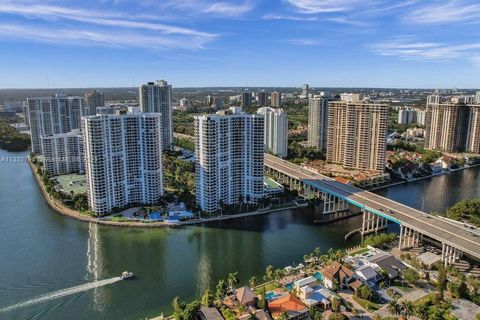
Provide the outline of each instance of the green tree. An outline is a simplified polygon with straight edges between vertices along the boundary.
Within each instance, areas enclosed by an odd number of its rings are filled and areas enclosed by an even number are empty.
[[[422,320],[428,320],[429,314],[429,309],[428,305],[424,303],[420,303],[420,304],[416,306],[415,311],[415,315]]]
[[[214,297],[212,293],[209,289],[207,289],[202,296],[201,300],[201,304],[206,307],[213,307]]]
[[[388,304],[387,308],[390,313],[394,315],[399,315],[401,312],[401,308],[396,299],[392,299]]]
[[[355,295],[363,299],[365,299],[371,301],[371,300],[373,297],[373,292],[369,287],[365,285],[362,285],[356,290]]]
[[[412,285],[416,283],[419,279],[419,276],[417,271],[413,269],[409,268],[408,268],[403,271],[403,277],[406,282],[410,285]]]
[[[215,299],[221,301],[222,301],[226,294],[227,290],[227,285],[225,281],[226,280],[220,279],[217,284],[215,294]]]
[[[266,268],[264,279],[267,280],[273,280],[274,276],[274,272],[275,272],[273,267],[272,265],[268,265]]]
[[[278,319],[281,320],[288,320],[288,313],[285,311],[283,311]]]
[[[447,277],[446,270],[443,265],[440,265],[438,272],[437,278],[436,287],[442,298],[443,298],[443,294],[446,287],[447,281]]]
[[[235,289],[235,285],[239,283],[238,274],[238,272],[232,272],[234,273],[229,273],[227,280],[229,285],[230,289],[234,291]]]
[[[333,299],[332,297],[331,304],[331,310],[334,312],[339,312],[340,310],[340,300],[338,298],[334,297]]]
[[[200,307],[200,302],[196,301],[194,301],[186,305],[185,309],[183,311],[183,320],[188,320],[197,318],[196,317],[196,315]]]
[[[407,318],[413,315],[414,311],[414,306],[412,302],[408,300],[405,300],[401,302],[401,314],[402,314]]]
[[[252,288],[256,287],[257,282],[257,278],[254,276],[252,276],[249,280],[249,286]]]
[[[321,309],[316,306],[311,306],[309,309],[309,314],[311,319],[314,320],[321,320],[323,319],[323,315]]]
[[[261,299],[259,302],[259,307],[264,310],[268,310],[268,301],[266,297],[266,290],[265,286],[262,286],[260,291]]]
[[[183,302],[178,296],[174,298],[172,302],[172,307],[174,311],[173,317],[174,315],[175,320],[183,320],[183,312],[186,306],[184,302]]]

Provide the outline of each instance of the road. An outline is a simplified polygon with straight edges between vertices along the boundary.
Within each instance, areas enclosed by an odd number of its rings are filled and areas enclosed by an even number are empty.
[[[480,236],[476,233],[471,231],[459,224],[452,223],[435,217],[426,213],[368,191],[358,188],[354,186],[341,183],[331,178],[319,174],[269,154],[265,154],[265,166],[269,167],[277,171],[294,178],[300,180],[305,184],[344,199],[353,204],[397,223],[417,231],[431,238],[454,247],[480,260]]]

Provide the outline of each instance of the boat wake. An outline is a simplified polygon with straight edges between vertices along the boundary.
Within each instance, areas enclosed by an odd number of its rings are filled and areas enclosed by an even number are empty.
[[[82,292],[107,285],[124,280],[120,277],[115,277],[113,278],[96,281],[60,290],[50,293],[45,294],[23,302],[19,303],[0,309],[0,312],[5,312],[35,304],[41,303],[55,299]]]

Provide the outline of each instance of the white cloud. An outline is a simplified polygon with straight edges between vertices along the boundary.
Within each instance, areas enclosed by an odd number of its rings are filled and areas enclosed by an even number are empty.
[[[406,39],[401,39],[389,41],[373,45],[371,49],[378,54],[385,56],[396,56],[404,60],[442,61],[449,61],[455,59],[472,57],[471,56],[480,53],[480,43],[456,44],[448,44],[436,42],[429,42],[415,41],[415,39],[405,38]]]
[[[321,44],[321,42],[317,40],[313,39],[287,39],[286,42],[293,45],[308,46],[315,46]]]
[[[405,17],[405,21],[420,24],[438,24],[447,23],[470,22],[479,22],[480,18],[480,4],[477,0],[473,1],[449,0],[448,1],[436,2],[432,4],[415,9]]]
[[[20,22],[0,25],[0,37],[15,39],[17,38],[62,43],[55,39],[65,37],[66,42],[72,43],[140,47],[160,49],[165,48],[201,48],[208,42],[216,38],[216,34],[196,30],[147,20],[142,15],[142,19],[134,14],[129,15],[122,13],[110,11],[99,11],[80,8],[65,7],[61,6],[28,4],[23,1],[16,3],[6,0],[0,0],[0,13],[23,19],[15,20]],[[45,23],[53,20],[66,23]]]
[[[303,13],[315,14],[318,13],[339,12],[343,12],[352,11],[354,7],[356,7],[359,5],[367,5],[372,2],[369,0],[285,0],[290,4],[296,8],[299,11]]]
[[[318,21],[318,18],[310,16],[304,16],[284,15],[268,14],[264,16],[263,15],[262,19],[267,20],[282,20],[301,21]]]
[[[240,16],[252,10],[254,7],[252,0],[223,1],[205,0],[163,0],[159,1],[157,0],[136,0],[141,4],[153,7],[168,8],[181,11],[182,15],[193,16],[204,14],[213,14],[208,17],[218,18],[221,17],[229,17]]]
[[[225,2],[217,2],[209,5],[204,9],[204,13],[212,13],[219,14],[225,16],[238,16],[250,11],[253,7],[252,3],[247,2],[236,4]]]
[[[147,35],[133,32],[109,32],[101,31],[81,30],[70,28],[42,28],[22,25],[0,24],[0,38],[19,39],[24,39],[42,42],[75,45],[94,45],[116,47],[139,47],[155,49],[181,48],[188,49],[197,49],[202,48],[205,43],[204,39],[197,37],[190,38],[187,42],[183,38]]]

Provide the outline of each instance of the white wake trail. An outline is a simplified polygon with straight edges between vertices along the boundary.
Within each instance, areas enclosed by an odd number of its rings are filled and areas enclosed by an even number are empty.
[[[122,281],[122,277],[115,277],[113,278],[91,282],[89,283],[65,289],[60,290],[50,293],[38,296],[38,297],[19,303],[0,309],[0,312],[4,312],[23,307],[44,302],[55,299],[82,292],[92,289],[115,283],[115,282]]]

